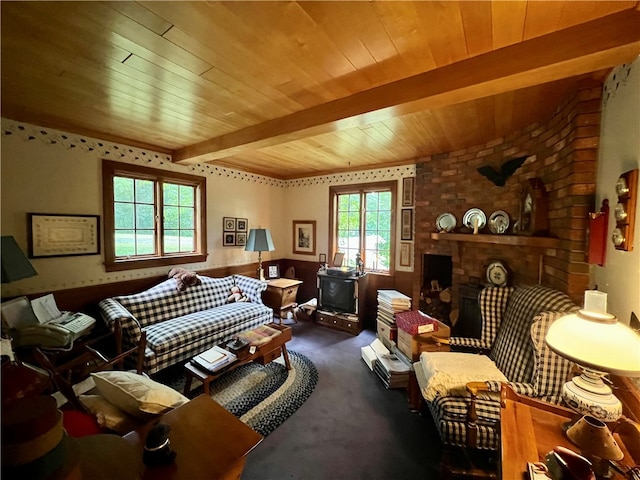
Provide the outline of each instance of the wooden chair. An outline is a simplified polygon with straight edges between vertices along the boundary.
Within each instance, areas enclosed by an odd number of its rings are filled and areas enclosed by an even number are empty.
[[[146,332],[143,331],[139,343],[134,347],[124,352],[117,352],[113,358],[108,358],[96,349],[88,345],[82,345],[82,351],[72,359],[66,362],[59,364],[55,361],[51,352],[38,347],[33,347],[33,355],[40,366],[49,372],[55,386],[68,402],[72,408],[88,413],[75,391],[74,385],[85,379],[92,373],[116,368],[122,369],[126,360],[135,356],[136,373],[143,374],[144,357],[146,345]],[[120,344],[116,340],[116,345]]]

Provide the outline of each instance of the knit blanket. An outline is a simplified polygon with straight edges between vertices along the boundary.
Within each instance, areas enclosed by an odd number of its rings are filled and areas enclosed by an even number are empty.
[[[469,382],[478,382],[489,381],[508,382],[507,378],[500,371],[492,360],[487,356],[470,353],[456,352],[423,352],[420,357],[420,363],[426,383],[421,390],[424,398],[429,401],[433,401],[438,396],[463,396],[465,392],[465,385]]]

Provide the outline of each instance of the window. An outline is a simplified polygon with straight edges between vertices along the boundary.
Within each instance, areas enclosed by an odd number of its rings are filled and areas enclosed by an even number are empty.
[[[395,240],[394,218],[396,187],[396,181],[368,184],[330,187],[331,205],[331,221],[332,219],[330,246],[331,252],[341,252],[345,254],[344,266],[356,267],[356,255],[360,252],[366,270],[382,272],[392,272],[394,264]]]
[[[205,178],[196,176],[103,160],[103,194],[105,237],[105,265],[107,271],[112,271],[206,261],[206,215]]]

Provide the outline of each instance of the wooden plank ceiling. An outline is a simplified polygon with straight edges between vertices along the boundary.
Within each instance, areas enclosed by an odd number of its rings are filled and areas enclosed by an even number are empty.
[[[478,145],[547,118],[581,76],[602,76],[610,67],[634,60],[640,52],[640,14],[637,2],[622,1],[314,2],[2,2],[1,10],[2,117],[173,153],[174,160],[183,163],[210,163],[286,179],[333,172],[410,163],[419,157]]]

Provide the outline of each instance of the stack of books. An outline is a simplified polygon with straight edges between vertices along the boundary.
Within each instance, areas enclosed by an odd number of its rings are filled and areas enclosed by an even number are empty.
[[[397,331],[395,316],[399,313],[411,310],[411,298],[395,290],[378,290],[377,295],[378,306],[377,311],[378,335],[388,347],[396,341]],[[388,338],[380,332],[388,332],[391,338]]]
[[[363,359],[369,368],[374,371],[384,384],[386,388],[407,388],[409,383],[409,377],[411,369],[411,361],[398,351],[393,353],[387,349],[379,339],[375,339],[370,345],[361,348],[361,354]]]
[[[378,290],[377,296],[378,306],[378,318],[389,323],[394,323],[396,314],[401,312],[410,311],[411,309],[411,298],[395,290]]]
[[[232,363],[237,359],[236,355],[218,346],[214,346],[208,350],[198,355],[192,359],[192,362],[199,367],[204,369],[209,372],[213,373]]]

